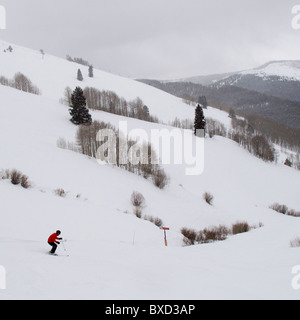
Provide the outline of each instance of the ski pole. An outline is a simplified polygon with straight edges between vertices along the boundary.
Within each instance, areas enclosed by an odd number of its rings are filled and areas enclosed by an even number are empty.
[[[64,252],[68,253],[67,252],[67,251],[64,244],[65,241],[63,240],[62,242],[64,250]],[[69,256],[69,255],[68,254],[68,256]]]
[[[65,253],[66,251],[66,247],[65,249],[64,241],[62,241],[63,246]]]

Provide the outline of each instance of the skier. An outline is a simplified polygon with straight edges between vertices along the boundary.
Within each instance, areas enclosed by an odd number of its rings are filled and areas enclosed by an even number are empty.
[[[63,238],[59,238],[59,237],[61,233],[62,232],[58,230],[58,231],[50,236],[48,240],[48,244],[52,247],[52,251],[51,249],[50,254],[55,255],[55,253],[57,249],[57,248],[60,243],[58,240],[63,240]]]

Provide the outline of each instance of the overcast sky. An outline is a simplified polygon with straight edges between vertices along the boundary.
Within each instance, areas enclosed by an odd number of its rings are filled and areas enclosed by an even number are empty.
[[[291,26],[293,5],[300,4],[299,0],[127,0],[0,0],[0,4],[6,7],[7,15],[7,30],[0,30],[0,38],[21,45],[36,49],[44,48],[45,52],[64,57],[68,54],[84,58],[103,70],[133,78],[173,79],[184,77],[242,70],[258,66],[270,60],[295,59],[300,60],[300,30],[296,31]]]

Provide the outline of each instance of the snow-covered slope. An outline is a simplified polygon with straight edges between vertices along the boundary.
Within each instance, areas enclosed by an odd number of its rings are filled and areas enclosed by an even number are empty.
[[[260,67],[254,69],[241,72],[240,74],[250,74],[262,77],[274,76],[281,77],[283,80],[286,79],[298,81],[300,80],[300,61],[292,61],[289,60],[285,61],[272,61]]]
[[[15,73],[21,72],[28,76],[33,83],[37,85],[42,92],[42,96],[59,101],[63,96],[65,88],[68,86],[74,89],[76,86],[87,87],[95,87],[101,90],[109,90],[117,92],[119,96],[123,97],[127,100],[133,100],[139,96],[148,107],[153,115],[157,115],[160,120],[165,121],[170,120],[170,115],[174,114],[172,121],[176,117],[184,119],[191,115],[193,111],[184,109],[182,101],[161,91],[158,91],[149,86],[146,86],[138,82],[98,70],[94,70],[94,79],[88,78],[88,67],[67,61],[67,60],[49,55],[42,56],[41,52],[13,45],[13,53],[3,51],[11,44],[0,40],[0,74],[9,78],[13,77]],[[84,78],[83,82],[77,81],[77,72],[80,68]]]
[[[215,86],[231,85],[277,97],[282,99],[300,102],[300,96],[299,92],[300,88],[300,61],[272,61],[260,67],[240,72],[224,78],[214,83]],[[284,100],[281,104],[285,104]]]
[[[252,75],[260,77],[265,79],[269,77],[278,77],[286,81],[300,81],[300,60],[280,60],[278,61],[271,61],[263,65],[256,68],[241,71],[222,74],[202,76],[199,76],[168,81],[165,82],[189,82],[197,84],[206,85],[210,85],[214,83],[226,81],[224,80],[229,79],[239,76],[246,75]]]
[[[42,90],[42,96],[31,95],[0,85],[0,168],[7,169],[15,168],[28,175],[33,183],[33,188],[26,190],[5,180],[0,181],[1,206],[0,243],[0,264],[6,268],[7,288],[0,291],[0,299],[210,299],[214,298],[285,299],[298,299],[299,293],[291,287],[293,265],[299,264],[299,250],[289,248],[289,241],[299,235],[300,219],[280,215],[267,208],[274,202],[284,203],[295,210],[300,210],[298,191],[300,187],[300,173],[284,166],[264,163],[251,155],[231,141],[218,137],[206,140],[205,147],[205,172],[200,176],[189,177],[185,175],[183,166],[165,164],[165,168],[171,179],[170,185],[164,190],[157,189],[148,181],[120,169],[109,166],[100,166],[94,160],[73,152],[56,148],[57,138],[62,137],[69,141],[75,141],[76,127],[69,122],[68,108],[57,103],[66,86],[87,85],[115,91],[119,95],[131,100],[139,95],[150,107],[151,112],[166,122],[178,117],[183,119],[193,117],[194,109],[184,104],[181,100],[143,84],[95,70],[95,79],[86,79],[84,83],[78,83],[75,78],[78,65],[46,55],[44,61],[38,52],[14,46],[13,53],[0,53],[1,74],[11,78],[15,72],[22,71]],[[225,224],[229,226],[238,220],[245,220],[252,224],[264,223],[264,227],[242,235],[230,237],[226,242],[190,247],[182,247],[181,227],[189,227],[199,230],[212,225]],[[143,214],[161,218],[166,226],[170,227],[168,248],[164,247],[163,232],[150,222],[134,217],[130,199],[131,193],[136,190],[145,196],[147,205]],[[65,244],[70,257],[52,257],[47,254],[47,237],[59,227],[63,232],[63,236],[70,240]],[[142,128],[148,131],[152,128],[166,128],[162,125],[149,123],[127,118],[129,128]],[[92,112],[93,118],[117,124],[123,118],[103,112]],[[226,114],[210,108],[206,114],[229,125]],[[211,192],[215,198],[213,206],[208,206],[202,198],[205,191]],[[62,188],[69,192],[65,199],[54,196],[53,189]],[[61,246],[58,253],[65,254]]]
[[[266,91],[267,92],[266,88],[267,86],[271,87],[271,85],[275,86],[278,82],[284,83],[285,87],[290,81],[293,86],[295,86],[295,82],[300,82],[300,61],[273,61],[257,68],[252,69],[243,71],[227,76],[220,80],[213,82],[217,85],[233,85],[256,91],[262,92]],[[260,82],[256,86],[251,82],[256,82]]]

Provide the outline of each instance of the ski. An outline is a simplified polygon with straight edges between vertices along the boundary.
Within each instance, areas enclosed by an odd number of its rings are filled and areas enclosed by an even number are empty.
[[[70,257],[70,255],[61,255],[48,253],[48,255],[56,257]]]

